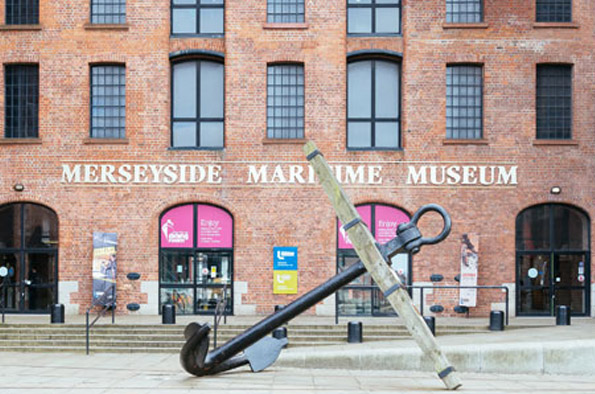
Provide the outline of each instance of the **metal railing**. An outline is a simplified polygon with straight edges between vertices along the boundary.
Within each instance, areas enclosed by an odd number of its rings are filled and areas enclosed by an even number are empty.
[[[89,355],[90,339],[90,330],[93,326],[100,318],[104,316],[106,311],[111,307],[112,320],[112,324],[116,323],[115,322],[115,311],[116,307],[115,296],[115,291],[116,287],[113,283],[100,297],[93,301],[90,307],[86,311],[86,354]],[[102,305],[102,307],[95,318],[90,324],[89,317],[90,311],[98,305]],[[105,301],[107,301],[110,294],[111,291],[111,302],[106,304]]]
[[[227,284],[225,284],[223,288],[223,297],[217,302],[214,313],[214,328],[213,332],[214,336],[214,348],[218,347],[217,346],[217,336],[218,328],[222,315],[224,318],[224,324],[227,324],[227,314],[225,314],[225,310],[227,305]]]
[[[509,288],[505,286],[469,286],[447,285],[438,286],[428,285],[422,286],[408,285],[407,288],[412,290],[416,289],[420,289],[420,310],[422,317],[424,314],[424,289],[499,289],[505,291],[505,303],[506,325],[509,325]],[[338,301],[338,291],[335,295],[336,299],[335,306],[335,324],[338,325],[339,324]],[[375,287],[369,287],[373,290]]]
[[[481,285],[473,286],[444,285],[432,286],[427,285],[425,286],[408,286],[409,289],[420,289],[420,310],[422,317],[424,314],[424,289],[499,289],[505,291],[505,303],[506,325],[509,325],[509,291],[508,287],[504,286],[479,286]]]

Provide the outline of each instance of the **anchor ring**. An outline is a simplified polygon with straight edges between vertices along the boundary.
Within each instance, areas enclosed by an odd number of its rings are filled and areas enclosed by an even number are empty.
[[[417,226],[418,221],[425,213],[433,211],[437,213],[441,216],[443,220],[444,226],[440,234],[434,237],[427,238],[423,236],[419,241],[419,246],[424,245],[430,245],[438,243],[445,239],[449,234],[451,230],[452,224],[451,218],[444,208],[439,205],[435,204],[428,204],[421,207],[412,217],[410,222]]]

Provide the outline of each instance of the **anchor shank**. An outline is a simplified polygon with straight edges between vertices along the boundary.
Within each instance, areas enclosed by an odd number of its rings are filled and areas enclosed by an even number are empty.
[[[360,260],[344,271],[287,305],[282,309],[264,319],[236,337],[230,340],[220,347],[209,352],[205,360],[205,367],[207,368],[220,363],[226,360],[250,346],[265,336],[276,328],[300,314],[366,272],[366,268]]]

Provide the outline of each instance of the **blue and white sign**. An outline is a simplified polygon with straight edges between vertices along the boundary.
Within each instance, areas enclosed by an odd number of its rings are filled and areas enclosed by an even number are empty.
[[[291,271],[297,271],[298,267],[298,251],[297,247],[273,247],[274,257],[274,270]]]

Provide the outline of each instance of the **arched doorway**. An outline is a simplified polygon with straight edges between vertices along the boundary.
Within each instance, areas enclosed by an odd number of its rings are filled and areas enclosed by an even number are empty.
[[[553,316],[557,305],[569,305],[574,316],[588,315],[590,308],[590,220],[582,210],[568,205],[558,204],[542,204],[525,209],[516,218],[516,257],[517,315],[534,316],[544,315]]]
[[[338,291],[336,300],[337,314],[341,316],[383,316],[395,314],[393,309],[373,281],[370,275],[366,273]],[[395,237],[397,225],[410,221],[410,215],[399,208],[382,204],[366,204],[356,207],[357,211],[372,233],[379,244],[383,244]],[[338,221],[337,236],[337,272],[339,273],[358,261],[358,257],[345,233]],[[403,283],[411,284],[411,257],[407,254],[397,254],[392,259],[392,267],[400,277]]]
[[[160,217],[160,252],[159,263],[160,309],[163,304],[175,304],[177,314],[213,314],[218,301],[226,294],[227,299],[225,314],[233,314],[233,219],[230,213],[222,208],[211,205],[194,203],[177,206],[166,211]]]
[[[8,273],[4,280],[6,288],[6,298],[5,303],[7,311],[21,313],[49,313],[50,306],[57,302],[58,258],[58,222],[57,215],[51,209],[37,204],[27,203],[13,203],[0,206],[0,263],[0,267],[6,267]]]

